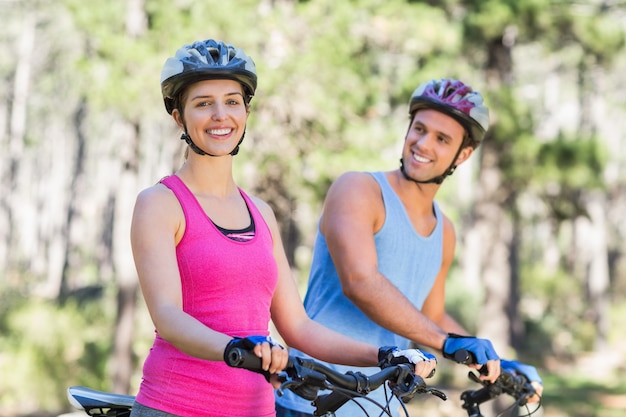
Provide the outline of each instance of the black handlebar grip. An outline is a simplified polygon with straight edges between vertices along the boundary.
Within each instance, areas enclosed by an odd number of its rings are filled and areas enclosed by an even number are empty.
[[[475,364],[476,362],[474,355],[471,352],[464,349],[461,349],[454,352],[454,359],[457,363],[469,365],[470,364]]]
[[[262,372],[262,363],[261,358],[258,357],[251,352],[244,349],[238,348],[234,348],[227,353],[226,360],[227,364],[232,367],[236,367],[258,372]]]
[[[457,363],[468,365],[477,364],[475,356],[473,353],[464,349],[460,349],[454,353],[454,359]],[[487,366],[481,366],[478,372],[482,375],[488,375],[488,370]],[[477,378],[474,382],[480,382]]]

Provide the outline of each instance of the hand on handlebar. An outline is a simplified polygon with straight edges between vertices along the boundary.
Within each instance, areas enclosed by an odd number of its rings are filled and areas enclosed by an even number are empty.
[[[489,340],[468,336],[463,336],[450,333],[444,343],[442,351],[445,358],[453,360],[460,363],[464,363],[476,369],[479,369],[486,365],[486,371],[482,368],[480,379],[494,382],[500,374],[500,366],[499,357]],[[468,358],[459,358],[457,354],[460,351],[470,354]]]
[[[517,361],[511,361],[502,359],[501,364],[502,370],[514,374],[523,375],[532,385],[535,390],[535,394],[527,401],[530,403],[539,402],[543,389],[542,380],[538,372],[534,366],[521,363]]]
[[[247,351],[253,352],[256,357],[259,358],[259,364],[249,369],[264,375],[268,382],[270,381],[270,375],[275,374],[279,372],[286,367],[288,359],[288,352],[284,347],[270,338],[265,336],[249,336],[244,338],[234,337],[227,345],[224,351],[224,360],[229,366],[233,366],[229,358],[233,351],[237,349],[243,349]]]
[[[431,378],[435,373],[435,369],[437,362],[436,357],[430,353],[424,352],[418,349],[409,349],[401,350],[396,347],[388,346],[384,346],[379,349],[378,357],[379,361],[378,366],[382,369],[395,365],[406,363],[414,364],[415,369],[414,373],[423,378]]]
[[[374,374],[366,375],[359,371],[350,371],[343,373],[324,363],[319,362],[312,358],[289,356],[285,370],[279,374],[281,384],[277,389],[277,395],[282,396],[284,390],[288,389],[305,399],[311,401],[316,410],[315,415],[326,415],[330,412],[334,412],[351,399],[367,397],[369,393],[384,385],[391,390],[392,394],[404,403],[408,402],[415,394],[432,394],[443,400],[447,399],[446,395],[438,389],[427,387],[422,377],[414,374],[414,363],[404,362],[394,365],[384,366],[382,370]],[[260,358],[256,357],[250,349],[243,346],[233,348],[225,354],[226,363],[230,366],[259,372]],[[412,355],[422,355],[425,359],[417,362],[427,364],[435,362],[431,355],[414,350],[410,350]],[[385,360],[385,353],[390,353],[389,360],[395,359],[393,352],[396,348],[380,349],[381,360]],[[389,406],[388,402],[384,405],[370,399],[384,411]],[[243,341],[233,341],[233,343],[251,345]],[[320,394],[319,390],[329,390],[329,393]],[[396,359],[400,359],[403,355],[399,355]]]

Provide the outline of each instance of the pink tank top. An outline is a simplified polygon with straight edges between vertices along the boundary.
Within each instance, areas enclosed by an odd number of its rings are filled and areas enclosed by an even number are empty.
[[[233,241],[220,232],[208,217],[193,194],[177,176],[172,175],[160,181],[175,193],[181,205],[185,218],[185,233],[176,250],[182,285],[183,310],[214,330],[233,336],[269,335],[269,328],[271,299],[277,282],[277,267],[273,254],[273,242],[270,230],[255,205],[243,191],[239,190],[247,205],[255,224],[255,237],[246,242]],[[157,333],[153,346],[144,364],[143,377],[137,399],[142,405],[182,416],[251,416],[275,416],[273,388],[262,375],[248,371],[229,367],[223,362],[203,360],[186,355],[164,340]]]

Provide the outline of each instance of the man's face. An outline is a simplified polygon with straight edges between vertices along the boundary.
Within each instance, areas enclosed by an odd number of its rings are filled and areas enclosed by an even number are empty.
[[[403,151],[404,168],[407,175],[418,181],[424,181],[443,174],[449,168],[463,141],[465,130],[462,125],[453,118],[441,112],[431,109],[423,109],[416,112],[406,136]],[[465,147],[456,159],[456,166],[467,159],[472,152],[471,147]]]

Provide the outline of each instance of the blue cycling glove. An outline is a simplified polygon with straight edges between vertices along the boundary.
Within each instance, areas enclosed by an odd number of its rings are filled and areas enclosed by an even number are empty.
[[[521,374],[525,376],[530,382],[537,382],[542,384],[542,380],[537,371],[535,367],[530,365],[524,364],[517,361],[501,360],[501,366],[502,370],[515,374]]]
[[[444,343],[442,351],[445,358],[454,360],[461,363],[464,359],[460,359],[454,355],[458,351],[468,351],[472,356],[470,364],[485,364],[490,360],[498,360],[499,358],[490,341],[486,339],[482,339],[470,336],[463,336],[451,333],[450,333]]]

